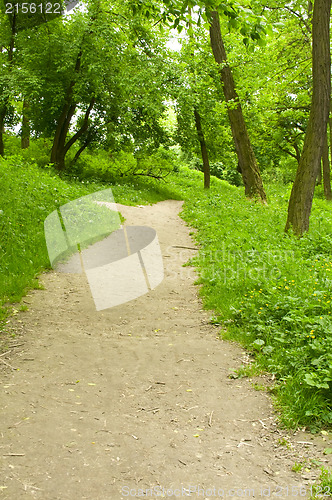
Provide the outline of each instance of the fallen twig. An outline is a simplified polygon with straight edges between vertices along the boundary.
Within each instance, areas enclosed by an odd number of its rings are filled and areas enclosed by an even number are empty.
[[[3,456],[25,456],[25,453],[9,453],[7,454],[3,454]]]
[[[10,368],[14,371],[18,370],[15,368],[7,362],[1,358],[0,357],[0,361]]]
[[[192,247],[177,245],[172,245],[173,248],[180,248],[194,250],[198,250],[200,249]]]

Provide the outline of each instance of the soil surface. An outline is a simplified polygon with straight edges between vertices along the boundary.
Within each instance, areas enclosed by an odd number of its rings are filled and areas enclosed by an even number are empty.
[[[218,328],[209,323],[212,312],[203,311],[193,268],[182,265],[197,252],[186,225],[179,216],[182,202],[168,200],[146,208],[118,206],[128,225],[145,225],[156,229],[163,256],[165,278],[157,288],[131,302],[97,312],[85,275],[50,272],[40,277],[45,289],[30,292],[23,302],[29,309],[12,317],[8,326],[12,335],[8,339],[6,349],[1,356],[0,497],[9,500],[34,498],[42,500],[118,500],[128,498],[290,498],[310,496],[310,486],[320,474],[319,465],[331,465],[330,457],[322,452],[328,445],[325,435],[313,436],[302,431],[291,433],[279,429],[268,391],[256,389],[269,384],[268,377],[253,380],[229,378],[230,374],[248,360],[248,355],[237,345],[219,339]]]

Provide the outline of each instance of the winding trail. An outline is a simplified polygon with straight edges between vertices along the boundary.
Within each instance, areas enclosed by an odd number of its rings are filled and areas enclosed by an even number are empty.
[[[320,473],[315,467],[296,473],[291,470],[295,462],[303,462],[307,456],[325,465],[329,458],[323,455],[324,441],[301,432],[289,436],[278,428],[268,393],[254,389],[251,380],[231,379],[227,375],[246,361],[247,356],[239,346],[216,338],[218,331],[209,321],[211,313],[202,310],[193,268],[182,266],[196,251],[189,248],[194,246],[185,223],[179,218],[182,202],[164,201],[152,206],[140,207],[118,206],[128,225],[146,225],[156,229],[163,255],[165,279],[156,289],[133,301],[97,313],[84,275],[49,272],[40,278],[46,289],[32,292],[24,299],[30,311],[19,313],[11,319],[10,327],[16,334],[1,362],[0,497],[8,500],[34,499],[47,500],[117,500],[136,497],[165,498],[197,498],[283,498],[299,497],[301,485],[309,493],[311,483]]]

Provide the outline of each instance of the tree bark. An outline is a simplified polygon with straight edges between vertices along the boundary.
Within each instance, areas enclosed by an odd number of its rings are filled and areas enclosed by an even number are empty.
[[[21,142],[21,149],[25,149],[29,148],[30,142],[30,123],[28,113],[29,115],[29,107],[30,109],[29,102],[25,99],[24,98],[23,105],[23,114],[22,121]]]
[[[313,10],[312,33],[312,59],[313,91],[310,115],[300,162],[297,171],[289,202],[288,213],[285,229],[286,233],[291,229],[296,236],[302,236],[309,228],[309,222],[316,179],[321,162],[325,136],[326,136],[330,105],[331,74],[330,39],[330,22],[331,0],[315,0]]]
[[[88,146],[90,141],[88,139],[84,141],[84,142],[78,150],[75,155],[71,162],[71,166],[75,165],[78,159],[82,153],[87,147]]]
[[[227,63],[227,57],[221,34],[219,15],[216,11],[210,13],[211,17],[210,26],[210,38],[212,50],[215,60],[220,66],[220,75],[226,101],[228,105],[227,110],[231,126],[232,134],[240,168],[242,175],[245,188],[245,193],[248,198],[258,198],[264,203],[266,203],[266,197],[259,169],[249,137],[244,118],[241,105],[236,89],[232,73],[230,68]]]
[[[328,142],[327,133],[324,141],[322,158],[323,176],[323,181],[324,193],[325,199],[329,201],[332,200],[331,181],[331,174],[330,170],[329,153]]]
[[[53,163],[58,170],[65,170],[65,143],[71,121],[76,109],[76,103],[72,102],[73,91],[76,81],[73,79],[70,83],[67,89],[63,108],[58,120],[53,142],[50,159],[50,162]],[[81,66],[82,50],[80,50],[76,60],[75,69],[75,73],[79,74]]]
[[[57,127],[54,138],[51,154],[51,163],[54,163],[55,167],[59,170],[65,170],[65,143],[68,132],[70,125],[71,120],[75,112],[76,108],[76,104],[69,105],[66,103],[58,121]]]
[[[321,164],[318,170],[316,182],[316,185],[321,185],[322,183],[323,176],[322,169],[322,164]],[[323,155],[322,158],[323,160]]]
[[[194,108],[194,116],[196,129],[198,138],[200,145],[202,160],[203,164],[204,184],[204,189],[210,189],[210,169],[209,156],[204,134],[203,128],[201,122],[201,117],[199,113],[197,105]],[[194,39],[194,33],[192,25],[192,11],[191,7],[188,8],[189,20],[188,32],[191,45],[191,54],[192,60],[194,64],[194,68],[192,72],[194,80],[194,93],[196,93],[196,75],[195,62]]]
[[[83,122],[80,128],[74,135],[67,143],[64,148],[64,150],[65,154],[66,154],[72,145],[87,131],[89,124],[89,117],[93,107],[95,103],[95,99],[94,96],[91,100],[84,117]]]
[[[195,123],[199,142],[201,150],[203,164],[204,182],[204,188],[209,190],[210,186],[210,167],[207,148],[202,127],[200,115],[196,107],[195,106],[194,111]]]
[[[3,140],[4,132],[4,121],[6,114],[7,109],[6,106],[3,106],[0,111],[0,156],[4,157],[4,138]]]
[[[7,116],[9,98],[6,96],[0,108],[0,156],[4,156],[4,135],[5,129],[4,129],[6,114]],[[8,51],[8,55],[9,71],[11,71],[13,63],[14,49],[15,45],[16,23],[16,15],[15,10],[10,22],[11,32],[9,46],[7,50]]]

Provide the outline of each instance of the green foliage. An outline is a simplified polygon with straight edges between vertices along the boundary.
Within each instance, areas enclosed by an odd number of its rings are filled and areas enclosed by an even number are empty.
[[[234,158],[232,158],[227,166],[225,161],[210,163],[210,173],[219,179],[227,181],[230,184],[236,186],[240,186],[243,184],[241,175],[235,167],[236,163]],[[203,172],[203,166],[200,159],[194,156],[187,164],[192,168]]]
[[[203,295],[206,307],[215,311],[217,315],[217,322],[227,326],[225,337],[239,341],[255,354],[259,367],[274,374],[278,380],[274,392],[283,411],[282,420],[288,426],[306,425],[313,428],[318,425],[331,425],[332,387],[332,320],[331,316],[332,284],[331,237],[332,219],[328,203],[315,199],[311,225],[311,232],[299,241],[291,237],[282,236],[287,204],[288,192],[284,187],[270,189],[270,206],[262,206],[243,199],[236,188],[224,185],[211,188],[211,192],[187,201],[183,215],[188,222],[198,229],[197,239],[202,249],[194,262],[199,268]]]
[[[225,165],[222,161],[219,162],[211,163],[210,167],[211,175],[213,175],[220,179],[224,180],[235,186],[239,186],[243,184],[241,174],[237,171],[235,161],[232,166]]]
[[[94,180],[94,174],[99,175],[104,161],[105,169],[109,164],[107,153],[99,153],[95,158],[90,178],[60,178],[51,167],[41,169],[33,162],[24,161],[19,155],[0,161],[0,211],[0,229],[3,236],[0,247],[0,286],[1,316],[5,318],[4,304],[18,300],[27,289],[38,285],[36,278],[40,270],[49,268],[43,225],[45,218],[58,205],[100,189],[111,186],[116,201],[125,204],[151,203],[170,198],[186,200],[183,216],[185,220],[198,230],[196,237],[202,249],[192,263],[198,267],[205,307],[215,311],[215,322],[228,328],[223,336],[239,341],[255,355],[258,368],[275,374],[277,382],[273,390],[283,423],[291,427],[305,425],[312,429],[331,425],[332,339],[331,305],[332,301],[331,218],[329,207],[320,197],[315,199],[310,233],[300,240],[282,235],[290,188],[275,186],[269,188],[269,206],[263,206],[243,199],[242,190],[212,176],[211,192],[204,191],[201,172],[183,166],[170,173],[165,184],[139,177],[114,177],[112,183],[103,184]],[[159,150],[160,159],[169,158],[170,152]],[[122,160],[127,161],[127,155],[122,155]]]
[[[31,140],[29,148],[25,149],[21,149],[21,139],[17,136],[9,134],[5,134],[5,146],[6,156],[8,157],[17,155],[28,162],[35,162],[39,166],[48,168],[50,153],[52,145],[50,140],[43,138],[35,139]]]
[[[60,205],[95,191],[111,187],[116,201],[127,205],[153,203],[167,198],[174,197],[166,186],[158,186],[154,181],[132,180],[126,183],[117,178],[112,186],[93,180],[82,180],[65,178],[61,179],[52,167],[45,169],[39,168],[34,160],[29,162],[18,155],[0,160],[0,231],[1,235],[0,252],[0,321],[4,319],[7,313],[5,305],[9,303],[18,301],[27,290],[38,285],[36,279],[41,270],[50,268],[44,233],[44,221],[48,215]],[[101,162],[98,156],[96,161]]]
[[[25,289],[30,286],[41,269],[49,267],[48,256],[44,236],[44,221],[48,214],[53,211],[58,203],[63,204],[93,190],[92,186],[88,188],[80,183],[74,183],[70,184],[60,179],[51,168],[46,171],[40,170],[35,163],[27,163],[19,155],[0,160],[0,198],[1,202],[0,229],[2,236],[0,247],[0,289],[1,305],[5,302],[19,299]]]
[[[312,495],[309,500],[317,500],[323,498],[329,498],[332,493],[332,474],[328,468],[322,467],[321,472],[319,479],[319,484],[315,483],[311,488]]]
[[[150,155],[146,154],[140,154],[136,157],[133,153],[127,151],[109,152],[104,150],[94,151],[87,151],[82,154],[75,166],[70,171],[82,179],[91,178],[112,182],[120,178],[133,178],[138,176],[162,179],[166,178],[169,173],[174,170],[177,158],[177,154],[171,150],[167,150],[161,147]]]

